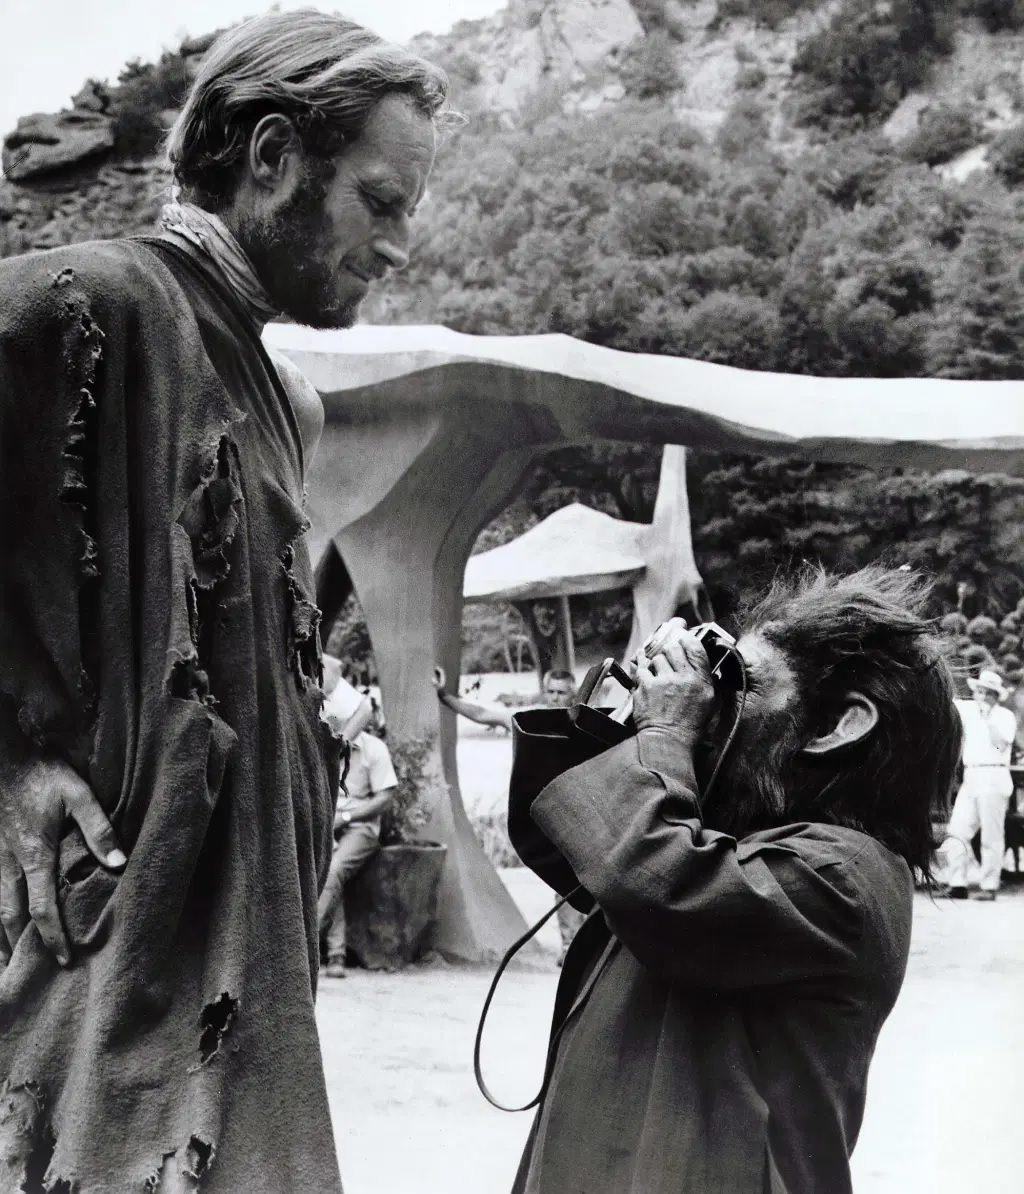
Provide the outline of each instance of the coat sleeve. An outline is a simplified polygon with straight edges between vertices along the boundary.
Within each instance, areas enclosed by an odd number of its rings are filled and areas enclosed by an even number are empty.
[[[97,575],[96,541],[86,495],[90,481],[89,441],[96,416],[97,385],[105,338],[71,270],[48,269],[42,256],[5,261],[0,269],[0,625],[0,711],[4,740],[68,755],[89,721],[92,696],[80,629],[80,607]]]
[[[595,906],[592,898],[586,891],[578,891],[580,880],[567,858],[545,834],[530,814],[537,794],[553,776],[572,768],[583,758],[591,757],[599,747],[587,743],[584,736],[571,734],[568,710],[541,708],[518,713],[513,720],[513,764],[509,790],[508,815],[508,831],[511,844],[523,862],[560,895],[565,896],[577,891],[570,902],[579,911],[589,913]]]
[[[741,840],[703,828],[696,796],[681,779],[690,769],[685,746],[668,734],[647,730],[551,782],[532,803],[531,817],[552,850],[556,850],[596,900],[615,936],[647,967],[669,979],[700,988],[730,990],[819,982],[844,973],[855,965],[865,917],[847,865],[862,846],[830,839],[826,827],[798,826]]]
[[[560,895],[566,896],[580,886],[581,881],[566,856],[543,831],[530,814],[534,796],[525,792],[513,785],[510,791],[508,818],[508,830],[511,843],[522,861]],[[594,906],[594,900],[584,891],[573,897],[570,903],[580,911],[589,912]]]

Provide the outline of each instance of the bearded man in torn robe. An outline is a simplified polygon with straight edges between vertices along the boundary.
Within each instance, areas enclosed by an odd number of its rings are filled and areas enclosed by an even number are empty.
[[[370,284],[407,264],[410,218],[425,192],[448,83],[438,69],[347,20],[306,10],[254,19],[219,39],[204,62],[168,142],[177,188],[159,234],[30,254],[0,263],[0,876],[4,967],[0,985],[0,1146],[5,1190],[340,1191],[314,1014],[318,958],[317,892],[330,863],[339,748],[321,717],[319,622],[304,536],[304,475],[324,421],[318,394],[291,366],[267,357],[259,333],[277,313],[318,328],[349,327]]]
[[[638,660],[631,736],[536,790],[512,783],[509,833],[523,860],[549,883],[590,913],[567,952],[559,985],[546,1086],[514,1187],[514,1194],[850,1194],[850,1159],[861,1126],[869,1067],[879,1033],[899,994],[909,955],[914,869],[928,876],[933,849],[931,814],[949,802],[962,736],[949,665],[923,611],[928,589],[914,573],[872,567],[842,578],[815,571],[780,582],[743,617],[736,647],[746,680],[732,689],[713,684],[705,647],[689,630],[668,636],[665,647]],[[544,749],[552,713],[518,714],[516,756]]]

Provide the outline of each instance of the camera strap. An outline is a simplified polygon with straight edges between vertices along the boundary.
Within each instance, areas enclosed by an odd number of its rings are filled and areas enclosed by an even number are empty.
[[[550,1080],[557,1044],[573,1012],[586,997],[603,968],[611,952],[615,939],[611,940],[578,993],[568,1013],[551,1033],[546,1055],[541,1085],[535,1097],[521,1106],[507,1106],[496,1099],[487,1086],[482,1073],[481,1054],[482,1039],[487,1015],[499,982],[506,968],[522,947],[527,944],[557,911],[576,895],[584,891],[582,884],[559,900],[523,935],[507,950],[496,971],[484,1002],[477,1028],[474,1046],[474,1072],[477,1085],[484,1098],[499,1111],[514,1112],[529,1110],[538,1105],[544,1097]]]

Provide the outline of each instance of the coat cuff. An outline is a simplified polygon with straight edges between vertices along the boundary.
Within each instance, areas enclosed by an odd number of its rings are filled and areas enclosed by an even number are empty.
[[[692,805],[692,815],[698,815],[699,807],[696,797],[697,788],[694,768],[692,744],[682,738],[663,729],[647,728],[639,731],[636,735],[638,758],[641,765],[661,778],[667,793],[680,798]]]

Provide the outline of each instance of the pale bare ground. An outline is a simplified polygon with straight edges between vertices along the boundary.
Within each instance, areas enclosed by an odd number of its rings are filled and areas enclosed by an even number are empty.
[[[872,1070],[865,1121],[853,1160],[854,1188],[858,1194],[1016,1194],[1024,1189],[1022,1150],[1024,1115],[1024,891],[1014,889],[992,904],[936,902],[921,894],[916,898],[912,955],[901,997],[882,1033]],[[322,980],[318,1012],[331,1105],[346,1194],[503,1194],[509,1190],[533,1113],[505,1114],[490,1108],[476,1089],[472,1069],[473,1036],[491,968],[417,966],[395,976],[353,971],[347,980]],[[513,971],[504,980],[488,1026],[484,1062],[489,1083],[503,1102],[527,1102],[539,1082],[557,973],[554,962],[557,934],[549,923],[541,935],[551,960],[549,972]],[[473,729],[460,740],[462,783],[468,806],[487,807],[500,802],[510,754],[509,737]],[[533,875],[521,869],[501,873],[530,922],[550,906],[550,893]]]

